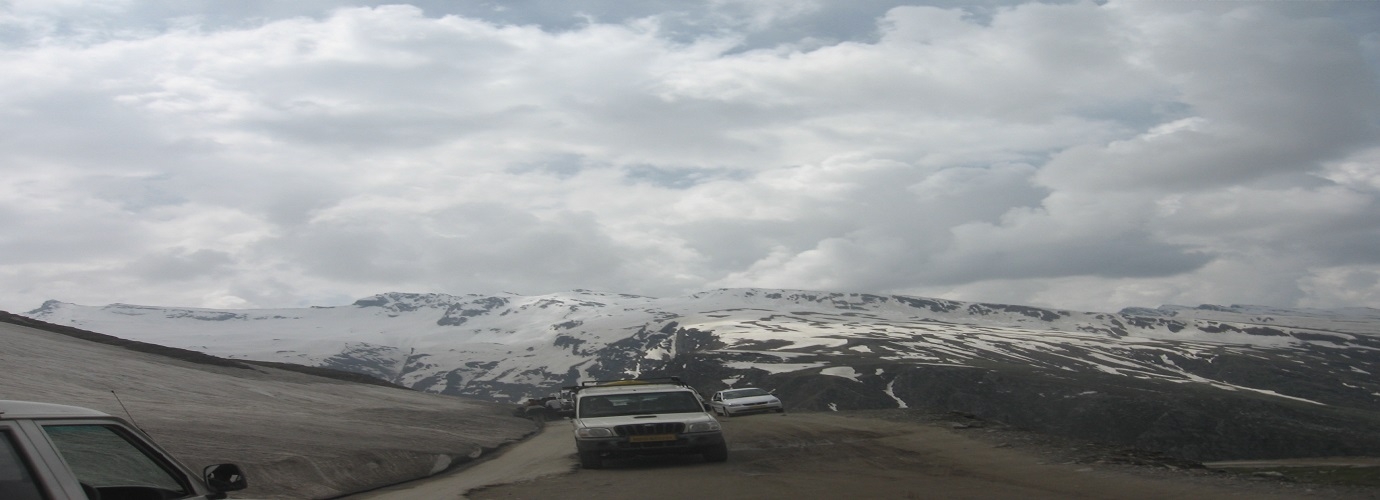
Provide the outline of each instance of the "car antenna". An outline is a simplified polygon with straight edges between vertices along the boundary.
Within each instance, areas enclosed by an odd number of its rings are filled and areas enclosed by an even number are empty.
[[[124,412],[125,412],[130,422],[133,426],[143,432],[143,430],[137,423],[130,412],[128,410],[118,396],[115,390],[109,391],[112,393]]]

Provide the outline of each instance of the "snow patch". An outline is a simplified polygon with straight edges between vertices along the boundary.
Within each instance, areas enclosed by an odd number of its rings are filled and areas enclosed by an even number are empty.
[[[867,346],[863,345],[854,346],[849,348],[849,350],[865,353],[872,353],[872,350]]]
[[[889,382],[885,389],[885,393],[894,400],[898,403],[898,408],[903,409],[907,409],[908,405],[901,399],[895,395],[893,387],[895,380]]]
[[[743,370],[750,369],[759,369],[774,374],[791,372],[816,368],[827,366],[827,364],[822,362],[812,363],[763,363],[743,361],[724,362],[724,365],[730,368]]]
[[[835,376],[849,379],[857,382],[861,382],[858,377],[861,376],[851,367],[844,366],[842,367],[833,367],[825,368],[820,371],[821,374]]]
[[[831,412],[832,411],[837,412],[838,408],[836,404],[834,403],[830,403],[827,405]]]
[[[452,462],[451,457],[447,455],[438,455],[428,475],[435,475],[448,469]]]

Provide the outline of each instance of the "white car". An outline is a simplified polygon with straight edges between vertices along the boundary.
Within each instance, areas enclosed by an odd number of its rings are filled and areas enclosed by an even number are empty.
[[[750,413],[768,412],[773,411],[779,413],[784,412],[784,408],[780,400],[770,392],[759,388],[743,388],[739,389],[729,389],[716,392],[711,398],[709,404],[714,413],[728,417]]]

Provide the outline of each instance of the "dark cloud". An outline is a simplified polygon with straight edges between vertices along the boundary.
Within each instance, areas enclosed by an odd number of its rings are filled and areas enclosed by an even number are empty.
[[[897,292],[1103,310],[1162,303],[1255,303],[1320,307],[1379,304],[1380,76],[1380,16],[1368,2],[1109,2],[668,1],[364,2],[60,2],[18,0],[0,15],[0,220],[0,306],[25,310],[47,299],[223,307],[303,306],[390,291],[543,293],[581,287],[662,296],[727,285]]]

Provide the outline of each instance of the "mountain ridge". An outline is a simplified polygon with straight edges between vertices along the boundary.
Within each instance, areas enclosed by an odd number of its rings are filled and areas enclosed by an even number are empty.
[[[764,289],[717,289],[681,297],[661,298],[583,290],[548,295],[382,293],[342,306],[289,309],[226,310],[122,305],[96,307],[50,302],[27,314],[38,319],[229,358],[296,363],[364,373],[416,390],[513,402],[588,380],[674,374],[688,378],[702,391],[749,385],[776,388],[795,409],[870,409],[925,406],[965,412],[1071,435],[1087,434],[1197,458],[1228,458],[1344,452],[1357,446],[1380,448],[1380,438],[1354,438],[1348,428],[1380,422],[1380,385],[1372,380],[1380,365],[1380,310],[1353,309],[1331,314],[1324,310],[1231,306],[1129,308],[1115,314],[895,295]],[[1299,418],[1328,423],[1321,447],[1289,444]],[[1207,449],[1171,432],[1176,426],[1216,433],[1224,445]],[[1255,424],[1215,423],[1244,408],[1258,414]],[[1125,423],[1075,426],[1087,411]],[[1260,447],[1250,436],[1266,429],[1281,442]],[[1223,431],[1243,424],[1255,430]]]

